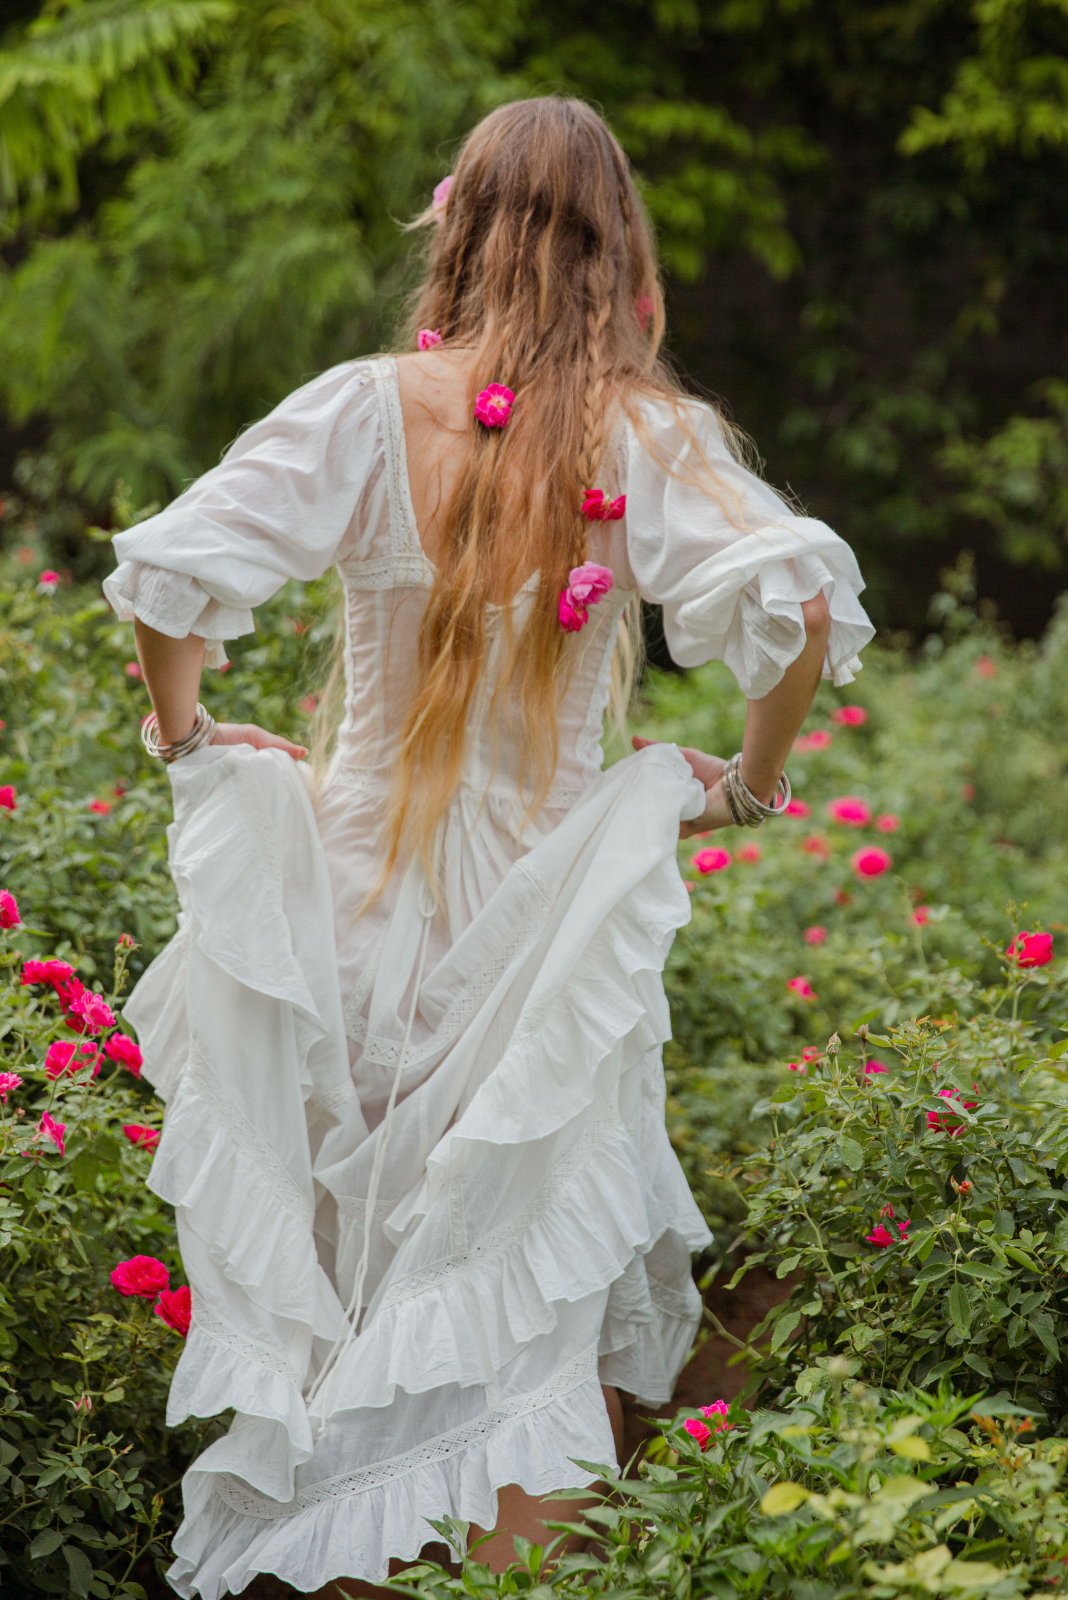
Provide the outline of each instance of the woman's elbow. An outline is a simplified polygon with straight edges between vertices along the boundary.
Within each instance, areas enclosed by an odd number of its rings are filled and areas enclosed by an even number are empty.
[[[829,606],[826,598],[822,591],[811,599],[803,602],[801,606],[807,639],[814,642],[819,641],[826,643],[830,631],[831,621]]]

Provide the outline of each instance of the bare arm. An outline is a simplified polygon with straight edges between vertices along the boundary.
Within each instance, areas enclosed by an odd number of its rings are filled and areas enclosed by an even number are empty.
[[[206,641],[196,635],[176,640],[135,620],[135,633],[139,658],[158,722],[161,744],[175,743],[190,733],[194,725]],[[249,743],[256,748],[279,748],[298,760],[307,755],[306,749],[256,726],[220,723],[211,742],[217,744]]]
[[[819,682],[830,626],[830,613],[823,594],[801,604],[806,632],[805,646],[775,688],[760,700],[748,700],[740,775],[758,799],[770,804],[791,748],[809,710]],[[706,791],[706,809],[699,819],[681,824],[682,837],[732,825],[721,778],[725,760],[691,748],[681,750]],[[653,741],[634,737],[634,748],[641,748]]]

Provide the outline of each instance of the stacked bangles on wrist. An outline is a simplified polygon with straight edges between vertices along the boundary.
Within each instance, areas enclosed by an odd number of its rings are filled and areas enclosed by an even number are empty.
[[[159,728],[157,715],[153,710],[141,724],[141,739],[147,754],[168,764],[197,750],[210,742],[216,730],[217,725],[215,720],[199,701],[196,707],[196,719],[192,730],[185,738],[170,744],[160,744],[159,739]]]
[[[779,804],[765,805],[754,795],[739,773],[742,757],[740,751],[730,758],[723,772],[724,789],[727,806],[735,826],[758,827],[768,818],[783,815],[791,799],[791,786],[784,772],[778,780],[776,794]]]

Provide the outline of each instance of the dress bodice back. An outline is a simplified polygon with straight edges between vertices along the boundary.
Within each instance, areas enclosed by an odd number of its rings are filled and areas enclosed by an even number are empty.
[[[395,361],[385,357],[370,364],[377,393],[381,435],[381,458],[368,477],[357,513],[354,546],[338,563],[344,587],[346,704],[333,776],[341,782],[374,789],[387,785],[417,680],[419,629],[436,572],[421,545],[413,508]],[[591,541],[593,558],[615,566],[616,584],[595,609],[582,633],[567,639],[570,673],[560,700],[558,766],[547,804],[554,813],[583,791],[602,766],[601,738],[619,617],[631,593],[623,543],[596,529]],[[482,679],[469,717],[461,788],[470,796],[494,796],[498,816],[513,810],[518,821],[528,809],[522,791],[522,730],[494,692],[502,663],[502,608],[490,607],[488,652]],[[515,624],[521,627],[537,579],[529,580],[513,603]]]

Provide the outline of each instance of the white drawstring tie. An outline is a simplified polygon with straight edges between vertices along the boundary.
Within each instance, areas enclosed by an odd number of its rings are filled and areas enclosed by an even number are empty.
[[[390,1140],[395,1105],[408,1054],[426,961],[431,925],[437,906],[431,883],[425,878],[419,897],[419,908],[423,921],[413,994],[405,1031],[378,1140],[369,1181],[364,1221],[362,1249],[349,1302],[345,1310],[346,1327],[335,1341],[309,1391],[306,1402],[309,1415],[319,1414],[313,1437],[319,1441],[326,1429],[336,1371],[355,1338],[362,1309],[362,1296],[369,1264],[373,1218],[386,1154]],[[314,1404],[321,1395],[320,1405],[317,1409]]]

